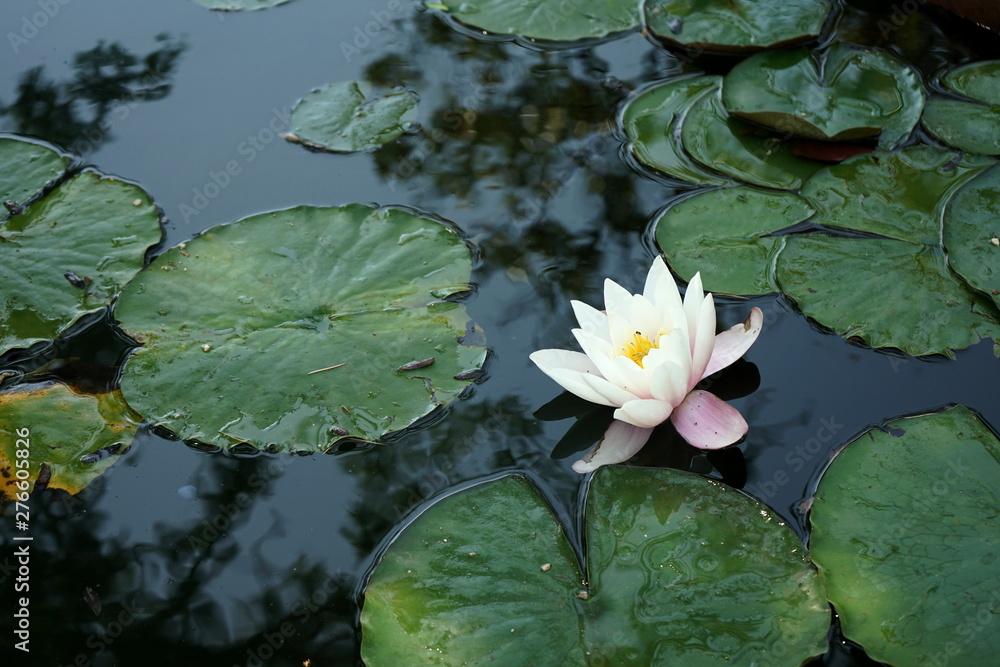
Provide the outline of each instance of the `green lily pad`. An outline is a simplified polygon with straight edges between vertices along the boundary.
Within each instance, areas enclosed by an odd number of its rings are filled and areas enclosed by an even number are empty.
[[[645,25],[655,34],[668,42],[695,49],[722,52],[751,52],[801,42],[818,36],[832,8],[830,0],[701,0],[697,2],[686,0],[648,0],[643,4]]]
[[[986,170],[996,161],[980,156],[963,156],[924,145],[893,152],[878,151],[855,157],[816,173],[803,187],[801,196],[751,188],[729,188],[700,193],[675,203],[656,220],[655,236],[672,268],[685,280],[701,269],[707,290],[754,295],[778,289],[794,299],[804,314],[846,337],[858,336],[873,347],[894,347],[913,355],[947,354],[989,337],[1000,342],[1000,309],[978,290],[991,292],[996,264],[985,263],[995,245],[969,209],[981,205],[980,220],[996,220],[992,207],[981,202],[996,186]],[[969,218],[968,226],[949,231],[945,222],[944,239],[958,247],[959,257],[951,260],[960,274],[963,266],[971,276],[968,285],[948,267],[950,252],[941,242],[946,208],[967,183],[970,191],[952,217]],[[828,231],[824,234],[788,234],[788,228],[806,220]],[[984,180],[979,188],[971,189],[979,173]],[[976,243],[976,257],[963,256]]]
[[[832,165],[817,173],[802,189],[802,195],[812,203],[819,213],[817,221],[825,225],[929,245],[940,244],[942,215],[949,200],[960,187],[985,169],[996,164],[995,160],[978,156],[965,156],[928,146],[914,146],[901,151],[891,152],[877,151]]]
[[[706,185],[722,185],[731,182],[728,178],[695,162],[684,150],[681,144],[681,128],[689,110],[702,94],[718,88],[722,78],[715,76],[697,76],[663,83],[642,92],[625,107],[622,117],[623,129],[631,140],[629,145],[634,155],[643,163],[681,180]]]
[[[893,148],[907,138],[919,120],[924,104],[924,92],[920,78],[913,69],[887,52],[836,42],[817,60],[811,50],[771,51],[755,55],[735,66],[725,78],[722,90],[722,98],[729,112],[775,129],[813,139],[838,141],[851,140],[880,135],[880,145]]]
[[[718,189],[701,193],[680,201],[664,211],[655,223],[656,240],[672,269],[688,282],[696,272],[701,271],[705,289],[717,293],[742,294],[759,294],[778,291],[772,273],[776,257],[784,246],[784,238],[770,234],[810,218],[814,212],[807,201],[795,193],[770,191],[743,186]]]
[[[948,250],[948,260],[952,268],[971,285],[989,295],[1000,308],[1000,165],[990,168],[969,181],[953,196],[944,213],[944,242]]]
[[[283,136],[288,140],[314,148],[343,153],[354,152],[378,147],[397,138],[404,132],[406,121],[418,103],[415,95],[409,91],[392,92],[380,97],[367,98],[356,82],[341,82],[331,84],[314,91],[296,105],[291,114],[291,132]]]
[[[710,168],[751,184],[772,188],[796,190],[814,173],[823,167],[822,163],[794,155],[791,145],[729,114],[723,104],[718,86],[704,93],[693,104],[684,120],[680,133],[684,149],[697,161]]]
[[[989,665],[1000,651],[1000,633],[994,629],[1000,596],[1000,564],[995,549],[1000,540],[1000,442],[966,407],[958,406],[938,414],[896,420],[887,425],[890,432],[874,429],[864,434],[841,451],[821,479],[811,513],[811,551],[828,594],[839,615],[844,635],[862,646],[873,659],[899,665]]]
[[[66,181],[26,208],[22,214],[10,216],[0,227],[0,283],[4,286],[0,301],[0,353],[12,347],[24,348],[36,342],[54,339],[85,314],[93,313],[107,306],[131,277],[142,268],[146,250],[161,238],[158,210],[138,186],[87,170]],[[49,172],[45,169],[41,176],[30,176],[37,185]]]
[[[991,155],[1000,154],[1000,61],[987,61],[967,64],[952,70],[942,77],[942,82],[947,89],[970,100],[966,101],[935,96],[928,100],[922,119],[923,126],[934,136],[948,144],[967,151]]]
[[[64,490],[75,495],[109,468],[132,441],[139,422],[117,392],[97,395],[78,394],[64,385],[53,382],[31,384],[19,384],[0,392],[0,498],[15,499],[19,492],[32,491],[44,464],[49,474],[47,488]]]
[[[511,475],[444,498],[422,514],[391,543],[368,582],[362,616],[362,659],[370,666],[410,664],[587,665],[621,664],[794,665],[825,651],[830,612],[814,570],[796,536],[764,506],[722,484],[679,471],[608,466],[596,471],[586,501],[587,568],[586,578],[555,515],[537,490],[521,476]]]
[[[12,202],[17,205],[22,206],[65,172],[70,162],[70,158],[39,144],[3,135],[0,139],[0,202]],[[0,209],[0,219],[8,212]]]
[[[570,3],[563,0],[524,0],[514,3],[504,0],[435,0],[424,2],[429,8],[442,10],[461,23],[495,34],[522,36],[529,39],[562,42],[605,37],[612,34],[634,29],[640,22],[638,3],[627,0],[576,0]]]
[[[224,11],[239,11],[264,9],[284,4],[292,0],[193,0],[196,4],[213,10]]]
[[[224,447],[246,442],[258,448],[299,451],[325,451],[346,435],[371,441],[406,426],[457,397],[471,382],[465,373],[481,368],[486,350],[459,344],[458,339],[474,333],[463,305],[441,299],[468,289],[472,258],[463,240],[442,224],[401,211],[354,204],[338,208],[301,207],[254,216],[216,228],[161,255],[126,287],[114,311],[124,331],[144,345],[126,361],[121,384],[126,401],[144,417],[184,438]],[[405,364],[430,359],[434,362],[412,370],[399,370]]]
[[[934,248],[888,239],[861,239],[813,235],[788,237],[777,261],[776,274],[782,291],[796,300],[802,313],[847,337],[857,336],[873,347],[894,347],[912,355],[943,354],[953,358],[953,352],[988,338],[1000,341],[1000,325],[993,303],[971,292],[967,286],[951,274],[941,253]]]

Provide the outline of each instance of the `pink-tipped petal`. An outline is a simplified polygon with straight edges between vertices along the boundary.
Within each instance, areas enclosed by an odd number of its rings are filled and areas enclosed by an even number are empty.
[[[727,367],[743,356],[756,340],[761,331],[763,323],[762,311],[755,306],[745,321],[716,336],[711,357],[701,377],[706,377]]]
[[[678,432],[689,444],[702,449],[719,449],[735,443],[747,433],[748,426],[739,411],[709,392],[694,389],[672,413],[671,418]]]
[[[611,424],[597,445],[582,458],[572,465],[573,470],[582,474],[590,472],[603,465],[616,464],[627,460],[636,454],[647,442],[653,429],[637,427],[615,419]]]
[[[670,417],[673,407],[670,403],[654,399],[638,399],[624,403],[614,414],[615,419],[627,422],[635,426],[646,428],[651,428],[660,424]]]

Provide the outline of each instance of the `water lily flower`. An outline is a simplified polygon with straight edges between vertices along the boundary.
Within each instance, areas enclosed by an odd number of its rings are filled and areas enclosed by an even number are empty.
[[[605,312],[578,301],[570,302],[581,328],[572,330],[584,353],[553,348],[533,352],[529,358],[547,375],[575,395],[598,404],[615,407],[614,420],[596,446],[572,467],[580,474],[629,459],[645,445],[654,427],[670,418],[680,435],[693,446],[705,449],[719,449],[741,440],[749,427],[737,410],[711,393],[694,387],[704,378],[738,361],[757,338],[764,322],[761,310],[755,307],[744,322],[716,335],[716,318],[713,296],[703,292],[700,272],[691,279],[683,300],[663,259],[658,256],[649,271],[642,294],[632,294],[609,278],[604,284]]]

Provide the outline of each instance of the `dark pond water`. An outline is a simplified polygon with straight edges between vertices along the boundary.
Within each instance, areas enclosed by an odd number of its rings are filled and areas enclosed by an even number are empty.
[[[537,481],[575,534],[582,478],[551,453],[571,422],[538,420],[532,413],[560,393],[527,359],[531,350],[572,346],[570,298],[598,304],[605,276],[636,290],[655,252],[647,230],[650,218],[680,190],[627,165],[613,121],[617,104],[641,84],[694,70],[636,34],[589,48],[548,52],[474,37],[403,1],[335,3],[299,0],[273,10],[241,14],[212,13],[188,1],[13,0],[0,5],[5,44],[0,45],[0,130],[34,135],[78,152],[98,169],[140,183],[164,210],[167,245],[173,245],[210,226],[297,204],[338,205],[354,201],[411,206],[447,218],[462,228],[481,251],[469,312],[486,331],[492,352],[488,378],[426,427],[404,434],[389,445],[333,455],[244,457],[205,453],[143,431],[111,471],[75,499],[44,495],[33,500],[32,664],[348,665],[358,662],[357,604],[362,580],[381,546],[413,511],[438,495],[502,471],[521,470]],[[1000,366],[988,341],[958,353],[957,360],[914,359],[873,351],[815,328],[780,297],[743,301],[720,299],[720,325],[732,326],[755,304],[766,312],[766,326],[741,372],[747,382],[759,373],[759,389],[734,403],[752,427],[738,450],[711,459],[678,441],[646,446],[641,462],[687,469],[725,479],[768,503],[806,537],[805,519],[797,509],[835,448],[883,420],[961,402],[1000,426],[996,385]],[[315,154],[277,138],[295,101],[317,86],[349,79],[367,79],[387,88],[403,84],[420,94],[420,129],[375,153],[347,156]],[[888,43],[929,75],[947,63],[997,55],[996,45],[918,16]],[[60,348],[60,355],[113,367],[124,349],[101,324]],[[852,11],[852,39],[882,41],[873,17]],[[10,546],[4,547],[0,577],[4,609],[12,594]],[[861,653],[840,647],[826,658],[831,665],[867,664]],[[82,597],[86,586],[100,595],[103,611],[97,618]],[[6,546],[14,527],[5,517],[0,526]],[[233,160],[240,172],[227,180],[219,176]],[[294,631],[272,649],[283,622]],[[143,77],[149,58],[162,76]],[[6,629],[0,644],[13,655],[11,635]],[[45,22],[32,17],[50,6]]]

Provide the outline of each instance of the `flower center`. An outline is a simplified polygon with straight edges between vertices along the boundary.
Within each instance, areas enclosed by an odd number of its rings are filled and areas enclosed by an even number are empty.
[[[623,355],[630,358],[641,367],[643,367],[643,360],[651,350],[657,347],[656,343],[637,331],[634,335],[631,341],[625,344],[622,350]]]

